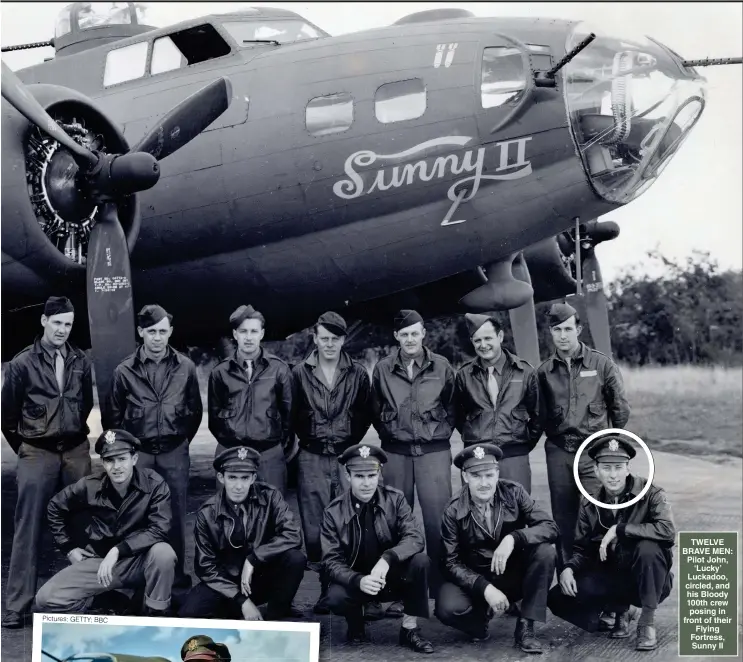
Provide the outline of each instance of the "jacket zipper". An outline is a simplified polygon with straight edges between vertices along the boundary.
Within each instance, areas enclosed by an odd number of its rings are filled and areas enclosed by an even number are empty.
[[[357,559],[358,554],[360,550],[361,536],[361,530],[360,523],[358,520],[358,516],[354,514],[353,521],[354,525],[358,524],[359,532],[356,542],[354,554],[351,562],[349,567],[352,568],[355,563]]]

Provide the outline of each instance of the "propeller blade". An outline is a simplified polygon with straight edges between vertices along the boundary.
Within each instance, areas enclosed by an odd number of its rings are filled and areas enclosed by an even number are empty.
[[[171,110],[132,148],[129,152],[147,152],[159,160],[166,158],[196,137],[223,113],[229,107],[232,97],[232,85],[228,78],[222,77],[200,89]]]
[[[586,317],[595,348],[610,357],[612,356],[611,347],[607,300],[604,290],[599,264],[594,249],[589,249],[585,254],[583,263],[584,289],[584,297],[586,312]]]
[[[517,308],[509,309],[509,316],[516,354],[535,367],[541,363],[540,357],[534,301],[533,298]],[[512,265],[513,276],[517,279],[531,285],[531,277],[522,252]]]
[[[86,171],[98,163],[98,157],[92,152],[75,142],[49,115],[10,68],[3,61],[2,66],[2,75],[0,79],[2,96],[21,114],[40,129],[69,150],[78,166]]]
[[[114,369],[124,358],[134,352],[136,346],[131,274],[126,238],[118,217],[116,204],[106,201],[102,206],[100,215],[92,229],[89,242],[87,264],[87,303],[93,361],[102,417],[105,426],[108,419],[108,401]]]

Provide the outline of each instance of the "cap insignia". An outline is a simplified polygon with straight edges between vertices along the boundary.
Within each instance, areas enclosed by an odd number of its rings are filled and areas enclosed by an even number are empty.
[[[368,458],[370,454],[370,448],[367,446],[362,446],[359,450],[359,452],[360,456],[364,458]]]
[[[105,443],[110,444],[111,444],[115,443],[116,439],[116,435],[114,431],[110,430],[105,433],[104,438]]]
[[[193,651],[197,649],[198,647],[198,643],[196,639],[191,639],[188,643],[187,647],[189,651]]]
[[[479,446],[475,448],[474,453],[474,457],[479,460],[483,459],[485,455],[485,453],[484,449]]]
[[[618,440],[612,439],[609,443],[609,450],[613,451],[617,451],[619,449],[619,445],[617,441]]]
[[[247,448],[241,447],[240,447],[237,452],[238,457],[240,460],[244,460],[247,458],[248,452]]]

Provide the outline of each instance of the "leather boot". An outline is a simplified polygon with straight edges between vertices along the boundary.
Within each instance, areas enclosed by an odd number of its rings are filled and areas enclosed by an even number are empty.
[[[515,630],[515,645],[520,648],[523,652],[535,654],[540,654],[544,651],[542,645],[537,639],[534,632],[533,621],[529,619],[519,618]]]
[[[650,651],[656,649],[658,644],[656,630],[654,626],[646,625],[638,625],[637,632],[636,650],[641,651]]]
[[[636,613],[636,608],[630,606],[627,610],[616,613],[615,623],[610,632],[609,637],[613,639],[622,639],[630,637],[630,629],[631,623]]]
[[[409,629],[403,628],[401,627],[399,635],[399,644],[419,653],[430,654],[434,653],[435,650],[431,642],[421,637],[419,628]]]

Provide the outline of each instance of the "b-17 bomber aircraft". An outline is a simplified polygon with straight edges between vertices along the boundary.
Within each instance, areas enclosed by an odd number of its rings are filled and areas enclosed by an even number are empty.
[[[402,305],[417,305],[423,314],[501,310],[522,311],[511,320],[527,327],[533,301],[563,296],[578,283],[602,290],[593,245],[617,235],[617,226],[594,220],[637,198],[652,185],[698,121],[705,107],[705,80],[694,66],[741,60],[691,62],[652,38],[628,39],[572,21],[535,18],[482,18],[458,8],[419,12],[385,27],[333,37],[292,11],[262,8],[206,16],[158,29],[141,24],[138,6],[131,2],[96,22],[87,3],[74,3],[60,14],[54,39],[55,58],[14,73],[2,65],[2,336],[5,355],[18,351],[38,327],[42,303],[49,294],[66,295],[88,312],[89,324],[75,324],[73,341],[92,347],[100,395],[114,366],[134,349],[134,309],[156,301],[175,315],[180,344],[205,344],[224,334],[230,311],[248,301],[268,317],[268,334],[277,339],[310,325],[321,311],[335,309],[349,319],[380,320]]]

